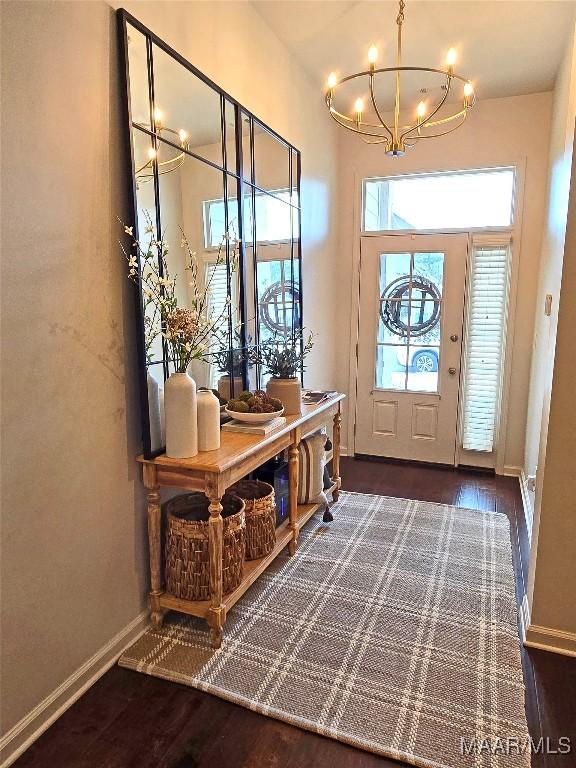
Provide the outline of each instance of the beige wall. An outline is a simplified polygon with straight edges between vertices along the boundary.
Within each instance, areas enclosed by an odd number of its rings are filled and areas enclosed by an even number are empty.
[[[566,232],[564,265],[560,292],[553,379],[551,390],[545,456],[541,455],[539,475],[542,490],[537,495],[535,522],[528,593],[530,625],[527,632],[528,640],[541,636],[541,629],[550,630],[547,645],[576,653],[576,502],[574,492],[574,478],[576,466],[576,412],[574,408],[574,383],[576,379],[576,362],[574,336],[576,325],[576,304],[574,297],[576,290],[576,153],[573,160],[568,226]]]
[[[558,319],[558,305],[564,253],[573,140],[576,109],[576,41],[574,33],[569,38],[554,90],[551,134],[549,152],[548,200],[538,285],[532,366],[530,378],[530,394],[527,421],[525,452],[523,465],[526,476],[536,476],[539,463],[539,454],[545,455],[548,412],[554,362],[556,330]],[[552,295],[552,312],[549,317],[544,314],[545,294]],[[542,478],[539,472],[535,485],[540,486]],[[531,493],[530,498],[533,504],[535,495]]]
[[[526,472],[532,473],[537,469],[531,557],[529,573],[528,602],[530,625],[573,634],[569,645],[576,653],[576,579],[574,567],[576,560],[576,503],[574,493],[574,482],[576,447],[576,421],[573,403],[573,393],[576,376],[574,333],[576,326],[576,175],[574,147],[576,111],[576,26],[569,42],[555,92],[552,140],[549,207],[538,295],[540,314],[535,335],[535,349],[540,350],[532,370],[530,411],[526,450]],[[542,308],[546,292],[553,295],[552,313],[549,319],[543,316]],[[551,636],[548,643],[562,645],[562,638]],[[537,630],[528,628],[529,639]]]
[[[551,98],[550,93],[486,100],[482,100],[480,92],[480,98],[465,126],[449,136],[422,143],[401,159],[386,157],[380,148],[368,146],[343,130],[340,135],[340,155],[339,200],[340,222],[339,273],[349,278],[340,282],[338,336],[348,340],[351,317],[351,282],[355,291],[358,285],[351,275],[353,251],[359,241],[358,222],[352,215],[353,206],[359,209],[362,177],[519,164],[526,167],[523,201],[521,243],[515,329],[512,351],[511,386],[504,465],[522,467],[536,289],[545,206],[545,194],[548,158],[542,147],[548,144]],[[349,380],[347,369],[343,365],[339,372],[338,387],[350,392],[355,383]]]
[[[117,243],[116,215],[127,216],[127,202],[122,192],[121,144],[123,135],[117,78],[116,26],[113,11],[105,2],[2,2],[3,139],[2,304],[3,529],[2,582],[2,731],[8,730],[141,612],[144,606],[147,580],[145,534],[140,475],[133,460],[140,443],[131,298]],[[305,302],[305,323],[321,335],[307,377],[311,385],[334,385],[335,346],[331,342],[335,244],[333,203],[336,161],[335,131],[325,113],[321,98],[249,3],[131,3],[128,9],[299,148],[303,155],[302,205],[305,286],[324,286]]]

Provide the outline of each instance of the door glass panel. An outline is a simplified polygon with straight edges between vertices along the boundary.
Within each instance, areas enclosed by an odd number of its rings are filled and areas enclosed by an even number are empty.
[[[438,382],[439,346],[433,345],[425,345],[419,346],[410,344],[409,348],[408,363],[407,390],[411,390],[427,392],[437,392],[438,388]]]
[[[414,253],[414,274],[420,275],[430,280],[442,293],[443,280],[444,254],[436,252],[429,252],[425,253]]]
[[[407,349],[406,345],[378,344],[376,354],[376,388],[400,390],[404,391],[406,388],[406,361]]]
[[[438,392],[438,375],[441,347],[441,327],[444,267],[444,254],[437,252],[417,252],[413,253],[384,253],[380,255],[380,272],[379,285],[380,293],[375,372],[375,388],[427,392]]]

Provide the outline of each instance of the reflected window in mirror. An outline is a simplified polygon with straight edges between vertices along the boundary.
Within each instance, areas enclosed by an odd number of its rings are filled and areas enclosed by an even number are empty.
[[[254,198],[257,227],[257,242],[262,243],[290,241],[292,235],[291,212],[289,207],[277,204],[277,199],[265,193],[256,192]],[[226,207],[224,199],[204,201],[204,235],[206,248],[215,248],[222,240],[226,231],[226,223],[225,219]],[[245,226],[248,232],[252,232],[254,224],[251,201],[245,204]],[[289,202],[290,194],[288,189],[275,191],[279,198],[285,202]],[[229,199],[229,203],[236,204],[236,199]],[[228,231],[236,229],[233,223]]]

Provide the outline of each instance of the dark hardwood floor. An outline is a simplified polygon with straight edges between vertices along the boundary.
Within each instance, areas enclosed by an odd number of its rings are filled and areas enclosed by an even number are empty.
[[[386,768],[399,764],[265,717],[202,692],[114,666],[15,763],[16,768]],[[344,459],[342,463],[343,487],[349,490],[440,502],[477,509],[504,512],[510,519],[513,555],[518,594],[522,596],[527,569],[528,542],[517,480],[473,472],[384,462]],[[523,651],[528,723],[533,740],[548,737],[553,747],[561,735],[572,738],[572,754],[533,756],[533,766],[540,768],[571,768],[576,765],[576,660],[540,651]]]

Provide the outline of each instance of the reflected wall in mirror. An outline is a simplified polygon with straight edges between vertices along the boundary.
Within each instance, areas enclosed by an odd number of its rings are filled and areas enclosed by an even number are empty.
[[[205,353],[192,360],[186,369],[198,386],[216,389],[224,400],[247,387],[257,388],[265,384],[266,374],[247,363],[247,348],[275,335],[283,337],[294,333],[301,325],[300,215],[299,206],[300,154],[126,12],[119,13],[120,37],[126,75],[126,114],[130,135],[134,233],[144,251],[160,241],[165,255],[154,262],[160,278],[175,280],[174,296],[179,308],[194,309],[198,294],[206,291],[206,307],[219,323],[204,341]],[[142,290],[137,295],[144,455],[150,458],[165,449],[163,390],[165,380],[176,370],[158,315],[158,305]],[[195,265],[193,276],[190,269],[190,253]]]

